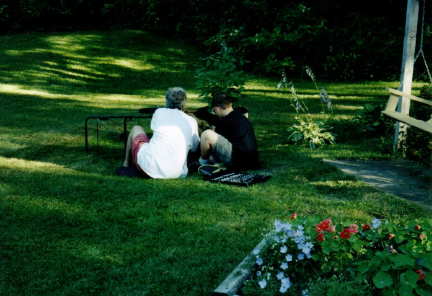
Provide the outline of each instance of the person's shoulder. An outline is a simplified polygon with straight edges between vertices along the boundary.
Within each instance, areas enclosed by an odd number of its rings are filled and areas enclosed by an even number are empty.
[[[187,119],[189,121],[195,123],[193,124],[198,124],[196,118],[193,116],[184,112],[182,112]]]
[[[228,115],[231,115],[231,117],[237,119],[235,120],[245,121],[249,121],[244,114],[239,110],[235,109]]]
[[[164,113],[168,111],[165,111],[170,109],[164,107],[161,107],[157,108],[154,112],[154,114],[159,113]]]

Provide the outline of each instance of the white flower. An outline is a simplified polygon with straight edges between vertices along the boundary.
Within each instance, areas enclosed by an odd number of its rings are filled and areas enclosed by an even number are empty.
[[[309,291],[307,290],[302,290],[302,296],[309,296]]]
[[[285,293],[291,286],[292,285],[289,278],[287,277],[288,278],[283,278],[281,281],[281,286],[279,292],[281,293]]]
[[[380,220],[376,218],[374,218],[371,223],[372,224],[372,228],[375,229],[379,227],[380,227],[381,223],[381,220]]]
[[[304,231],[300,230],[298,230],[294,232],[294,236],[302,238],[304,241]]]
[[[279,272],[276,277],[277,277],[278,280],[280,280],[284,278],[285,278],[285,274],[283,272]]]
[[[259,284],[260,288],[264,289],[267,285],[267,280],[266,279],[263,279],[257,283]]]
[[[262,273],[261,271],[257,271],[256,276],[259,277],[263,274]]]
[[[303,253],[307,255],[310,254],[311,250],[313,246],[313,244],[309,242],[307,243],[305,243],[302,247],[301,249]]]
[[[284,254],[287,253],[288,248],[286,247],[288,246],[283,245],[280,249],[280,253]]]
[[[259,249],[254,249],[253,251],[253,255],[258,255],[259,253]]]
[[[257,265],[261,266],[263,263],[263,259],[259,257],[257,257],[256,262]]]
[[[297,229],[300,230],[304,230],[304,229],[303,225],[298,225]]]
[[[304,254],[303,253],[299,253],[297,257],[298,260],[304,260]]]
[[[281,269],[286,270],[288,267],[288,263],[284,262],[280,265],[280,267]]]
[[[287,262],[292,262],[293,258],[291,254],[288,254],[288,256],[287,254],[285,258]]]
[[[286,231],[291,230],[292,226],[292,225],[288,223],[284,223],[279,220],[275,220],[274,225],[276,233],[277,232]]]

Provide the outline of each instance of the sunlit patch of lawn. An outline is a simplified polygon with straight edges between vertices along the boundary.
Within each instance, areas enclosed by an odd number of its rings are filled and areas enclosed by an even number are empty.
[[[321,158],[391,158],[370,141],[355,139],[312,150],[307,147],[291,145],[287,140],[289,127],[297,115],[291,105],[290,91],[276,89],[277,80],[250,77],[241,103],[249,108],[251,120],[255,127],[264,168],[274,174],[267,183],[248,188],[236,187],[204,182],[196,173],[182,180],[145,180],[116,177],[114,171],[122,159],[121,122],[113,120],[100,122],[99,148],[96,149],[95,126],[92,122],[90,133],[91,153],[84,151],[84,119],[90,114],[136,114],[140,107],[163,106],[165,89],[172,86],[184,86],[189,93],[189,107],[195,108],[206,104],[198,95],[194,80],[194,68],[202,54],[182,41],[162,38],[140,31],[127,30],[110,32],[40,33],[0,36],[0,212],[0,295],[207,295],[258,241],[276,218],[284,218],[294,210],[301,215],[317,215],[341,221],[348,219],[363,223],[373,217],[430,216],[429,212],[412,203],[378,191],[321,162]],[[309,107],[311,117],[324,120],[331,119],[347,124],[366,103],[383,101],[386,96],[385,87],[395,87],[396,82],[341,83],[323,82],[334,103],[334,114],[323,114],[317,91],[311,81],[293,81],[298,94]],[[138,119],[127,124],[142,124],[148,129],[149,119]]]

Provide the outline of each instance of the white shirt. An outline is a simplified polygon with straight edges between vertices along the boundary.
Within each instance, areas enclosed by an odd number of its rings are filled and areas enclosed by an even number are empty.
[[[186,177],[188,172],[187,163],[187,157],[189,150],[195,151],[198,147],[199,143],[198,126],[197,121],[192,117],[177,109],[158,108],[153,115],[151,122],[151,127],[153,134],[149,143],[144,143],[140,148],[137,155],[137,162],[144,172],[153,178],[171,178]]]

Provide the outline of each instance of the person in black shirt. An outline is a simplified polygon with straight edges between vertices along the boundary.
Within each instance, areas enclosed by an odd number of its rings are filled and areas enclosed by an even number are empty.
[[[210,156],[217,162],[222,162],[228,167],[235,169],[250,169],[257,168],[259,161],[255,134],[251,123],[247,118],[247,110],[244,108],[233,108],[233,104],[234,98],[224,93],[220,93],[213,96],[211,106],[214,115],[208,112],[208,107],[204,107],[199,109],[195,112],[195,116],[206,121],[215,127],[215,130],[209,129],[202,132],[200,145],[201,151],[200,164],[208,164]]]

